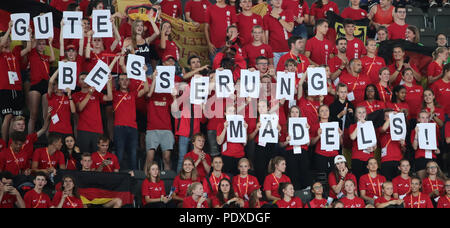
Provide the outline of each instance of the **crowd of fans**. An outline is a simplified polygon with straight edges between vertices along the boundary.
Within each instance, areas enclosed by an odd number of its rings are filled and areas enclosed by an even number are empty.
[[[104,8],[102,1],[51,0],[50,5],[61,11],[83,11],[83,39],[73,40],[51,38],[47,40],[34,39],[21,45],[11,46],[11,21],[8,30],[0,35],[0,104],[2,123],[0,145],[0,207],[55,208],[85,208],[78,192],[77,180],[70,176],[64,176],[51,200],[45,189],[50,186],[54,191],[53,177],[62,169],[96,172],[115,172],[139,169],[137,152],[141,149],[146,151],[144,170],[147,177],[142,184],[142,204],[148,207],[218,208],[227,207],[258,208],[262,207],[305,208],[332,207],[359,208],[367,207],[450,208],[450,181],[445,175],[449,168],[450,118],[450,70],[447,34],[438,34],[432,62],[427,66],[426,74],[410,61],[402,45],[393,47],[393,63],[389,65],[377,54],[379,43],[385,40],[403,39],[413,43],[421,43],[417,27],[406,24],[405,1],[380,0],[379,2],[352,0],[341,14],[333,1],[319,0],[309,7],[305,0],[239,1],[218,0],[215,5],[206,0],[189,0],[183,8],[179,0],[163,0],[148,12],[149,19],[158,14],[156,21],[134,20],[120,13],[112,14],[112,21],[121,20],[120,26],[113,24],[114,38],[95,38],[91,29],[91,11]],[[208,94],[215,110],[222,110],[219,116],[208,117],[205,105],[181,105],[192,78],[197,75],[208,76],[214,85],[216,69],[231,69],[235,83],[239,85],[241,68],[260,71],[261,99],[239,98],[239,89],[230,98],[216,98],[214,88]],[[189,57],[186,68],[181,67],[179,49],[173,40],[171,24],[159,18],[160,12],[198,25],[205,23],[205,32],[211,65],[195,55]],[[383,109],[384,121],[377,130],[377,145],[367,150],[358,150],[356,125],[369,119],[369,115]],[[276,71],[294,72],[302,76],[296,80],[296,98],[292,101],[278,100],[271,96],[271,84],[276,82]],[[60,60],[77,62],[77,89],[58,90],[58,71],[51,65],[56,60],[53,46],[60,46]],[[301,146],[301,153],[294,153],[294,147],[289,144],[288,122],[290,117],[307,117],[310,144]],[[328,80],[328,96],[308,96],[306,71],[308,67],[325,67]],[[278,114],[279,143],[259,143],[260,114]],[[102,94],[83,81],[99,59],[108,64],[112,73]],[[154,93],[158,65],[176,67],[176,89],[170,94]],[[341,149],[332,151],[322,151],[320,123],[339,122]],[[247,143],[227,142],[227,115],[244,114]],[[427,151],[419,148],[417,123],[436,123],[438,150]],[[127,78],[126,62],[128,53],[145,57],[147,81],[143,82]],[[403,141],[391,141],[389,114],[403,112],[408,120],[408,134]],[[333,11],[344,18],[345,36],[337,39],[326,17],[326,11]],[[366,42],[354,37],[355,20],[369,18],[374,37],[367,37]],[[166,192],[161,170],[177,171],[170,194]],[[252,5],[268,4],[269,12],[263,17],[251,12]],[[311,191],[313,199],[305,203],[294,195],[299,190]],[[116,198],[104,203],[103,207],[122,207],[121,199]],[[18,185],[32,181],[32,189],[24,193],[18,190]],[[36,146],[39,138],[46,138],[48,142],[42,149]],[[326,184],[315,177],[324,173],[328,179]],[[314,25],[314,32],[308,37],[307,28]],[[18,76],[11,82],[11,72]],[[161,162],[156,159],[160,150]],[[450,4],[444,0],[442,6]],[[438,4],[433,0],[431,6]]]

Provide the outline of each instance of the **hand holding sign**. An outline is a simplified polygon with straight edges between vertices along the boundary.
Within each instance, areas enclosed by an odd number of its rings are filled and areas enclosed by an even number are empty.
[[[175,88],[175,82],[174,84],[175,76],[175,66],[157,66],[156,71],[159,73],[157,73],[155,89],[155,93],[171,93],[173,88]]]
[[[289,117],[289,127],[290,145],[298,146],[308,144],[310,140],[309,134],[309,130],[307,127],[307,119],[305,118],[295,118],[291,117],[290,119]]]
[[[96,38],[111,37],[113,36],[112,31],[111,14],[109,10],[93,10],[92,13],[92,29],[94,32],[93,37]]]
[[[245,143],[247,142],[246,135],[247,137],[247,132],[245,127],[245,123],[244,119],[242,115],[227,115],[226,118],[226,122],[228,122],[227,131],[227,142],[238,143]]]
[[[307,69],[308,81],[308,96],[325,95],[329,94],[328,93],[327,82],[327,78],[325,68],[322,67],[312,68],[311,67]]]
[[[340,140],[339,123],[337,122],[329,122],[327,123],[320,123],[321,134],[321,150],[329,151],[338,150],[339,150],[340,146]]]
[[[376,146],[377,141],[374,127],[372,121],[365,121],[364,123],[360,122],[357,123],[357,136],[358,150],[365,150],[370,148]]]
[[[390,123],[390,132],[392,141],[396,141],[405,140],[406,136],[406,130],[407,132],[405,117],[404,113],[400,113],[394,114],[396,113],[390,113],[389,117]]]
[[[259,136],[259,140],[260,144],[273,143],[278,143],[279,130],[278,129],[278,116],[274,114],[261,114],[260,117],[260,121]]]
[[[291,72],[286,73],[284,72],[279,71],[277,74],[276,96],[276,99],[281,99],[285,98],[287,100],[294,100],[295,86],[295,73]]]
[[[82,20],[83,14],[82,12],[78,12],[64,11],[63,14],[63,18],[64,26],[62,27],[63,37],[65,39],[79,39],[83,38],[83,33]]]
[[[35,28],[35,38],[38,39],[47,39],[54,36],[53,27],[53,17],[51,12],[43,15],[34,17],[33,20]]]
[[[419,149],[430,150],[436,150],[437,148],[436,126],[436,124],[435,123],[419,123],[417,124],[418,136]]]
[[[77,81],[77,63],[75,62],[67,62],[59,61],[58,68],[58,88],[63,90],[67,88],[71,90],[75,90],[76,85]]]
[[[93,87],[99,92],[101,92],[108,81],[109,79],[110,69],[108,65],[99,59],[97,63],[87,76],[85,80],[85,83]]]
[[[11,14],[10,16],[12,23],[12,29],[11,38],[12,40],[25,41],[30,41],[30,33],[28,29],[30,25],[30,14],[28,13],[20,13],[16,14]]]
[[[241,69],[240,91],[240,97],[244,97],[259,98],[260,88],[260,72],[258,71],[252,71]]]
[[[234,94],[234,90],[233,75],[231,71],[232,70],[224,69],[226,70],[221,70],[217,69],[215,75],[215,86],[216,96],[219,98],[223,98],[230,97],[231,94]]]

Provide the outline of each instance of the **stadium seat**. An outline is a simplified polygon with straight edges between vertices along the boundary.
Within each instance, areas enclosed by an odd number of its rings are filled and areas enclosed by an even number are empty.
[[[177,174],[176,173],[176,172],[171,170],[169,171],[162,170],[161,173],[160,177],[164,182],[166,194],[168,194],[170,193],[170,189],[172,186],[174,180]]]
[[[427,27],[426,24],[426,19],[423,12],[420,8],[414,7],[406,7],[407,14],[406,19],[406,23],[412,25],[414,25],[419,28],[423,28]]]
[[[434,47],[435,45],[435,38],[436,32],[431,28],[420,28],[419,30],[420,34],[420,38],[421,38],[420,42],[425,46],[430,47]]]
[[[304,205],[308,202],[312,200],[312,194],[310,190],[298,190],[300,191],[295,191],[295,194],[293,194],[297,197],[299,197]]]
[[[450,14],[448,15],[436,15],[434,18],[433,22],[435,31],[438,33],[443,33],[448,35],[449,33],[449,28]]]

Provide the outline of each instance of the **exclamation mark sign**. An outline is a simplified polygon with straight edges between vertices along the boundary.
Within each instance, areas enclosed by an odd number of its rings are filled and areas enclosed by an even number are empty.
[[[424,129],[425,131],[426,146],[427,145],[429,145],[428,134],[428,129]]]

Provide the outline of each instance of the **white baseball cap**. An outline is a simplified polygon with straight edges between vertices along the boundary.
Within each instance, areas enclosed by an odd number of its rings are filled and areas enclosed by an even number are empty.
[[[342,162],[346,162],[346,160],[344,156],[343,155],[339,155],[335,157],[334,160],[334,164],[336,164]]]

